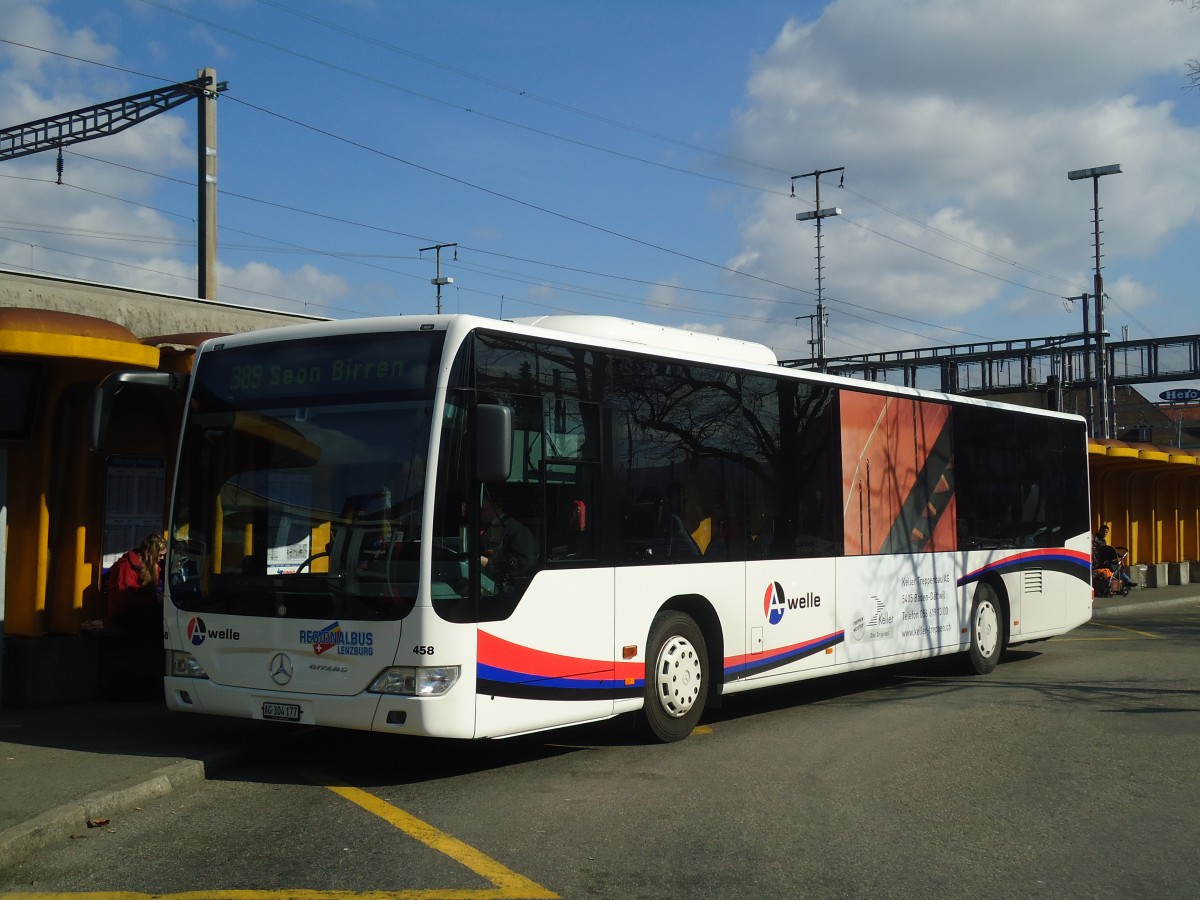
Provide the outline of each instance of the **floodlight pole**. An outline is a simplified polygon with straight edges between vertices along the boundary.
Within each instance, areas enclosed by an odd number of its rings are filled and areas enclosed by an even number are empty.
[[[795,197],[794,186],[797,179],[807,177],[814,177],[815,191],[815,211],[796,214],[796,220],[801,221],[814,220],[816,228],[817,283],[816,344],[815,362],[818,369],[823,369],[825,361],[825,329],[827,317],[823,301],[823,267],[821,219],[842,214],[840,208],[832,208],[822,209],[820,202],[820,175],[839,171],[843,175],[838,187],[844,186],[844,166],[791,176],[792,196]]]
[[[1094,289],[1096,328],[1096,341],[1097,363],[1096,367],[1097,395],[1093,426],[1093,437],[1104,439],[1111,437],[1107,353],[1105,340],[1103,279],[1101,266],[1100,237],[1100,211],[1098,189],[1099,178],[1106,175],[1123,173],[1119,163],[1105,166],[1069,171],[1068,180],[1079,180],[1091,178],[1093,182],[1094,210],[1094,248],[1095,256]]]

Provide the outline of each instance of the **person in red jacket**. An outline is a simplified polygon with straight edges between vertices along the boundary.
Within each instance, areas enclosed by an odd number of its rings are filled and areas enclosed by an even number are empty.
[[[161,633],[162,604],[161,569],[166,549],[166,542],[162,535],[154,533],[146,536],[137,547],[124,553],[111,568],[108,577],[108,611],[110,620],[117,627],[130,632],[149,633]]]

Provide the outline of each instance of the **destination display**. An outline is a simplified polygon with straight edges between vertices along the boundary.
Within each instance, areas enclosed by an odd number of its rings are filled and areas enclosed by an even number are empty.
[[[220,343],[204,353],[197,368],[198,383],[213,394],[227,401],[288,401],[351,394],[359,395],[390,394],[400,391],[431,391],[442,344],[442,334],[434,331],[379,335],[365,340],[362,335],[346,336],[283,344],[265,360],[261,347],[225,348]]]

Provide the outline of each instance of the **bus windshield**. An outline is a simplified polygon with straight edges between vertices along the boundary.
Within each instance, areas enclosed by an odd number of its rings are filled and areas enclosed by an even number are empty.
[[[201,354],[195,368],[193,392],[185,426],[174,501],[168,579],[172,601],[181,609],[238,615],[295,618],[341,617],[379,620],[403,617],[414,605],[418,583],[419,533],[433,409],[433,385],[442,343],[441,333],[417,333],[345,336],[276,344],[225,348],[221,343]]]

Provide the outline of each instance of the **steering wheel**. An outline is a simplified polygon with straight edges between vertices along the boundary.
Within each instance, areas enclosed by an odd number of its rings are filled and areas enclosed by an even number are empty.
[[[310,567],[313,561],[319,558],[331,556],[330,555],[329,551],[321,551],[311,555],[302,562],[296,569],[296,574],[302,572],[305,567]]]

